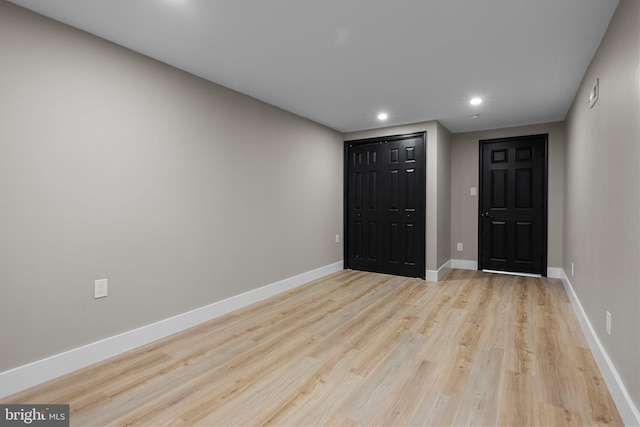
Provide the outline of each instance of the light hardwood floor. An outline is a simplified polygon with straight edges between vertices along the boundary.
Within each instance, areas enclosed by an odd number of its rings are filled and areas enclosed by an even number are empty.
[[[475,271],[452,270],[441,283],[355,271],[343,271],[122,355],[4,399],[3,403],[70,403],[72,425],[105,425],[314,426],[318,425],[545,426],[623,425],[591,354],[560,281],[489,274]]]

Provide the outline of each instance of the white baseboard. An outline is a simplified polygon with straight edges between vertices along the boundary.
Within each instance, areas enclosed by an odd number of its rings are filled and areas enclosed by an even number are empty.
[[[627,426],[640,426],[640,411],[636,408],[621,379],[614,365],[603,346],[576,294],[566,274],[563,269],[559,269],[562,282],[581,326],[593,355],[624,423]]]
[[[13,394],[25,389],[93,364],[181,331],[270,297],[292,289],[343,269],[343,262],[341,261],[314,270],[297,275],[233,297],[117,335],[31,363],[0,373],[0,398]]]
[[[451,262],[451,268],[457,269],[474,270],[478,270],[478,261],[453,259],[449,262]]]
[[[550,278],[562,279],[564,273],[563,272],[562,268],[552,267],[548,267],[547,270],[547,277]]]
[[[436,271],[432,270],[426,270],[426,275],[425,277],[427,281],[431,281],[436,282],[440,280],[452,267],[451,266],[451,259],[444,264],[437,270]]]

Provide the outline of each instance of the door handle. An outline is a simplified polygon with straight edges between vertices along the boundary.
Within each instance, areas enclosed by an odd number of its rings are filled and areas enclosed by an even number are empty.
[[[493,214],[492,216],[488,211],[480,215],[483,217],[486,217],[492,219],[494,218]]]

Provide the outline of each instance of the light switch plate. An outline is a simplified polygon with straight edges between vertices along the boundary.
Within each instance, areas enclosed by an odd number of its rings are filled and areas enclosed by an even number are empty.
[[[95,280],[94,285],[94,299],[106,297],[108,294],[108,283],[107,279],[102,279],[98,280]]]

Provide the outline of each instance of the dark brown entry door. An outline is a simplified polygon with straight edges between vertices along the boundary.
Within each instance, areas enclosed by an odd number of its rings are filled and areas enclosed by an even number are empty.
[[[547,231],[547,134],[480,141],[479,269],[483,269],[522,273],[539,274],[546,277]]]
[[[346,184],[345,198],[346,216],[345,263],[347,268],[421,278],[425,278],[425,154],[424,133],[410,135],[345,142]]]

